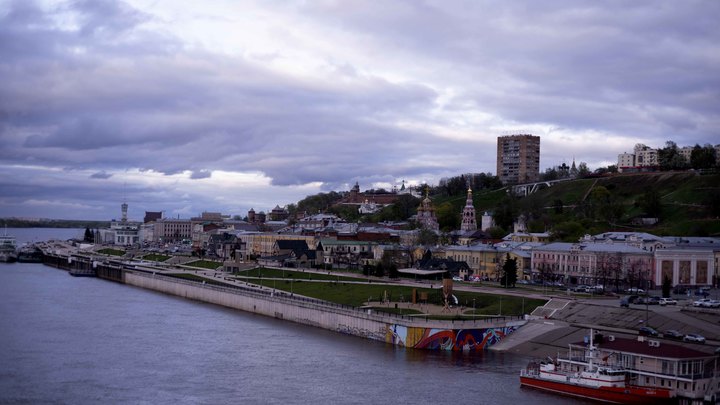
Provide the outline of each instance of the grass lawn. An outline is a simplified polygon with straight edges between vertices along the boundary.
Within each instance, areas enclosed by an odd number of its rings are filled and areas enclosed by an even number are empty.
[[[211,284],[221,286],[233,286],[218,280],[212,278],[208,278],[200,276],[190,273],[167,273],[166,276],[192,281],[201,282],[206,282],[207,284]]]
[[[222,263],[213,261],[205,260],[199,260],[188,263],[186,263],[185,266],[195,267],[207,269],[214,270],[222,266]]]
[[[363,278],[342,276],[324,273],[320,273],[304,272],[296,270],[282,269],[258,268],[240,272],[235,274],[238,278],[256,277],[279,278],[289,278],[305,280],[323,280],[346,281],[364,281],[368,280]]]
[[[143,256],[143,260],[154,261],[159,262],[163,262],[169,259],[171,256],[156,254],[152,253],[154,254],[150,254]]]
[[[391,302],[407,302],[411,300],[413,287],[404,286],[369,284],[323,283],[296,281],[276,281],[263,279],[261,283],[264,286],[315,298],[355,307],[361,306],[370,299],[372,301],[380,301],[386,291]],[[544,304],[546,300],[530,299],[520,297],[460,291],[455,291],[454,295],[458,298],[459,304],[472,308],[475,299],[475,315],[520,315],[529,312],[536,307]],[[441,304],[441,289],[417,288],[417,292],[428,292],[428,303]],[[260,280],[252,280],[256,284],[260,284]]]
[[[99,252],[97,253],[108,255],[117,256],[121,256],[125,255],[126,252],[123,250],[109,248],[105,248],[97,251]]]

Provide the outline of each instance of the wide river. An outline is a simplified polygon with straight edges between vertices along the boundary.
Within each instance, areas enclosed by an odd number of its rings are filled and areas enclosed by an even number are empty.
[[[193,301],[93,278],[74,278],[64,271],[38,264],[0,264],[0,403],[58,403],[77,404],[100,403],[307,404],[479,404],[578,403],[573,400],[519,387],[518,373],[528,358],[491,352],[473,355],[403,349],[380,343]],[[42,237],[23,238],[20,234],[33,231],[8,229],[23,242],[66,234],[41,230]],[[78,230],[67,237],[78,237]]]

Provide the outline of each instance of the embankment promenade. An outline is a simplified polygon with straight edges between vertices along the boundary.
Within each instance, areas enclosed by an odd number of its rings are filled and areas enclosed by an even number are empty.
[[[52,249],[45,247],[43,251],[43,264],[65,270],[75,275],[92,275],[103,279],[186,298],[289,321],[395,345],[422,349],[464,351],[482,351],[498,343],[526,323],[522,317],[499,317],[457,321],[399,315],[343,305],[296,295],[242,282],[206,280],[200,281],[181,279],[167,274],[169,269],[146,263],[118,260],[81,253],[70,248]]]

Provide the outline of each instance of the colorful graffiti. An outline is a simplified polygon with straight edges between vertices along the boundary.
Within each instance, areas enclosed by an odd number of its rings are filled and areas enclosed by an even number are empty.
[[[512,326],[492,328],[470,329],[443,329],[408,327],[401,325],[388,325],[386,332],[386,342],[396,345],[421,349],[463,351],[481,351],[498,342],[503,338],[517,329],[517,326]]]

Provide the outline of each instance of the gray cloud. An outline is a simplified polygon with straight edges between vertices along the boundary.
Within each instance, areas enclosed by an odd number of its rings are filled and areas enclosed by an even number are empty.
[[[90,177],[90,178],[95,179],[108,179],[113,176],[111,175],[113,174],[109,174],[103,171],[99,172],[97,172],[92,174]]]
[[[621,151],[617,145],[590,139],[588,133],[626,140],[626,151],[639,142],[658,147],[673,139],[680,145],[717,142],[720,137],[720,60],[720,32],[715,21],[720,5],[710,2],[620,2],[616,3],[456,1],[452,2],[398,1],[388,4],[346,1],[341,3],[261,3],[264,11],[298,27],[314,27],[337,41],[338,53],[323,61],[324,74],[288,74],[273,67],[272,62],[293,56],[284,49],[268,49],[266,56],[254,57],[252,52],[220,53],[190,45],[161,26],[167,22],[150,11],[137,9],[122,1],[87,1],[42,5],[25,1],[10,2],[0,14],[0,95],[0,164],[9,172],[20,166],[87,171],[86,178],[120,181],[112,174],[134,169],[171,176],[190,171],[190,178],[218,180],[212,171],[262,173],[276,187],[320,183],[325,191],[360,181],[364,188],[374,182],[393,183],[403,178],[432,181],[465,172],[494,172],[496,137],[509,128],[545,127],[541,163],[545,168],[576,157],[579,162],[612,162]],[[0,205],[0,215],[17,209],[25,199],[77,201],[83,195],[96,204],[118,200],[117,184],[67,188],[50,185],[56,178],[43,178],[31,187],[0,180],[5,203]],[[187,207],[218,204],[186,190],[130,185],[126,191],[151,205],[184,202]],[[194,203],[177,196],[193,195]]]

